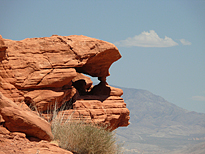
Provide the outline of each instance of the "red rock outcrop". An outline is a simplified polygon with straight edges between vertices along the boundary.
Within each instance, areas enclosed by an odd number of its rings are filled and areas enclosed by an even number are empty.
[[[129,118],[129,111],[126,107],[126,105],[121,97],[113,96],[111,96],[107,97],[102,95],[100,96],[94,96],[86,95],[84,96],[80,96],[73,105],[74,110],[67,110],[59,112],[59,114],[63,116],[65,120],[70,117],[71,114],[73,118],[77,118],[78,119],[79,117],[95,123],[98,124],[106,126],[111,130],[113,130],[119,127],[126,126],[130,123],[128,122]]]
[[[117,61],[121,56],[117,48],[112,44],[107,42],[84,36],[62,36],[54,35],[50,37],[38,38],[30,38],[19,41],[4,39],[0,36],[0,140],[1,144],[0,149],[1,153],[39,153],[72,153],[62,149],[55,145],[45,141],[37,142],[31,142],[25,137],[35,137],[42,140],[50,141],[53,137],[51,131],[50,124],[45,120],[37,115],[32,109],[35,108],[48,120],[51,115],[46,112],[57,108],[65,107],[59,113],[64,114],[64,119],[68,118],[72,115],[75,118],[83,118],[89,121],[107,126],[112,130],[122,126],[129,126],[129,112],[124,101],[121,97],[123,90],[109,86],[106,81],[106,77],[109,76],[109,68],[113,62]],[[82,74],[82,73],[98,78],[101,82],[94,87],[90,78]]]
[[[3,122],[5,127],[10,131],[15,132],[21,132],[25,133],[29,136],[31,136],[39,138],[39,139],[51,141],[53,138],[50,125],[47,121],[43,119],[34,113],[30,111],[24,110],[17,105],[13,102],[7,98],[5,97],[0,93],[0,114],[4,121],[1,122]]]
[[[26,134],[18,132],[12,132],[8,131],[4,126],[3,128],[0,124],[0,154],[30,154],[28,153],[35,154],[58,154],[73,154],[72,152],[62,149],[57,145],[55,143],[51,143],[47,141],[43,140],[39,141],[41,142],[31,141],[26,138]]]
[[[63,111],[67,115],[75,112],[75,117],[85,117],[94,122],[108,124],[112,130],[122,126],[127,126],[129,123],[129,111],[126,107],[126,105],[121,97],[123,90],[109,86],[106,82],[106,77],[109,76],[109,68],[111,64],[121,58],[121,56],[117,48],[112,44],[107,42],[84,36],[79,36],[75,35],[71,36],[62,36],[54,35],[50,37],[38,38],[30,38],[20,41],[16,41],[0,38],[0,92],[9,99],[17,104],[23,104],[25,107],[30,106],[30,107],[35,106],[41,113],[42,111],[45,115],[47,110],[53,110],[56,103],[58,109],[63,105],[65,105],[71,109]],[[14,115],[5,115],[9,112],[13,114],[10,108],[4,108],[1,113],[0,120],[8,121],[7,117],[11,117]],[[92,86],[92,82],[88,77],[83,75],[82,73],[98,78],[101,82],[96,86]]]

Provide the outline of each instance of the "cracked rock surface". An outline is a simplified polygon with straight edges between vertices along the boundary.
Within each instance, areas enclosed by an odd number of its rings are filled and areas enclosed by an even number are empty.
[[[28,110],[32,106],[36,106],[39,111],[45,114],[48,109],[52,110],[56,102],[59,109],[62,105],[66,105],[70,108],[64,111],[67,115],[73,113],[76,118],[81,117],[86,118],[91,121],[97,123],[108,124],[112,130],[122,126],[126,126],[129,125],[129,112],[124,101],[121,97],[123,90],[109,86],[106,81],[106,77],[110,75],[109,70],[111,64],[121,58],[121,56],[116,46],[108,42],[84,36],[73,35],[71,36],[62,36],[54,35],[50,37],[36,38],[29,38],[19,41],[0,38],[0,91],[3,95],[23,108]],[[82,74],[86,74],[93,77],[97,77],[100,81],[99,85],[93,86],[89,77]]]

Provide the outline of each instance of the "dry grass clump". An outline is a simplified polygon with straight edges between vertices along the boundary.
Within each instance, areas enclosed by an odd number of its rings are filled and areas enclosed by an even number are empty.
[[[72,118],[67,119],[66,122],[62,123],[63,115],[59,116],[53,120],[52,125],[52,132],[54,136],[54,140],[57,140],[61,148],[71,151],[78,154],[116,154],[121,152],[119,147],[116,143],[115,133],[108,130],[104,127],[90,123],[87,123],[83,120],[75,120]]]
[[[91,123],[89,123],[82,119],[76,119],[72,118],[72,114],[68,119],[64,120],[64,114],[58,114],[59,112],[64,110],[67,109],[64,105],[59,109],[57,109],[57,106],[55,102],[54,110],[51,111],[50,109],[47,110],[47,114],[52,114],[51,119],[48,117],[45,119],[50,119],[48,122],[51,122],[51,128],[54,139],[51,143],[57,144],[62,148],[72,152],[75,154],[121,154],[121,146],[115,142],[117,142],[115,135],[115,133],[109,130],[104,126],[98,125]],[[40,112],[38,111],[36,106],[30,106],[31,109],[37,112],[39,116],[42,116]]]

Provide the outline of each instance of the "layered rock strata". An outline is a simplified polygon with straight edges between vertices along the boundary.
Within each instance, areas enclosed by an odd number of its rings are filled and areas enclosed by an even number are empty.
[[[50,37],[38,38],[28,38],[21,41],[16,41],[0,38],[0,92],[6,97],[17,104],[22,106],[22,110],[29,110],[29,108],[36,107],[38,111],[43,113],[45,115],[49,110],[53,110],[54,106],[60,108],[65,105],[67,109],[64,109],[65,115],[72,115],[76,118],[82,117],[91,120],[92,122],[106,124],[113,130],[121,126],[127,126],[129,123],[129,111],[126,107],[126,105],[121,97],[123,90],[109,86],[106,81],[106,77],[110,75],[109,70],[111,64],[121,58],[121,56],[117,48],[112,44],[107,42],[84,36],[79,36],[75,35],[71,36],[62,36],[54,35]],[[89,75],[93,77],[98,77],[100,83],[94,87],[92,84],[91,78],[82,74]],[[11,113],[8,108],[5,112],[1,110],[2,120],[8,121],[6,111]]]

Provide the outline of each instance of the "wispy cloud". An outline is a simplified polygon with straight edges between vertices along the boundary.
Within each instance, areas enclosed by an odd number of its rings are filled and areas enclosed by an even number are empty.
[[[192,96],[192,100],[197,101],[205,101],[205,96]]]
[[[191,45],[192,43],[184,39],[180,39],[180,42],[184,45]]]
[[[177,43],[170,38],[166,36],[165,37],[164,39],[159,37],[155,31],[153,30],[148,31],[150,32],[145,32],[145,31],[138,35],[133,36],[135,37],[130,37],[124,40],[118,41],[114,43],[115,45],[125,47],[130,47],[134,46],[143,47],[170,47],[178,45],[178,43]]]

